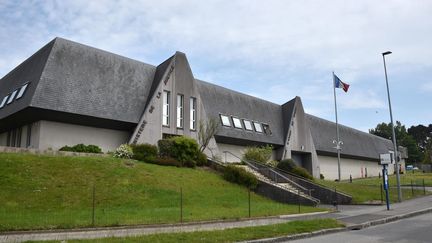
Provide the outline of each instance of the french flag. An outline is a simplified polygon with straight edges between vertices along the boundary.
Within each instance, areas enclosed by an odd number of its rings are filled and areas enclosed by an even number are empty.
[[[342,88],[346,93],[348,90],[350,85],[341,81],[334,73],[333,75],[335,88]]]

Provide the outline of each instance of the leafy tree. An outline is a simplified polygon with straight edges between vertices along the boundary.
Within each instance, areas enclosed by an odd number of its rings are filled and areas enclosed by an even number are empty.
[[[413,162],[421,162],[423,158],[423,155],[418,146],[415,139],[409,134],[408,134],[407,130],[405,126],[401,124],[398,120],[395,125],[395,129],[396,141],[397,145],[403,146],[407,148],[408,152],[408,157],[409,155],[408,161]],[[388,139],[392,140],[392,131],[390,123],[379,123],[375,129],[369,129],[369,133]]]

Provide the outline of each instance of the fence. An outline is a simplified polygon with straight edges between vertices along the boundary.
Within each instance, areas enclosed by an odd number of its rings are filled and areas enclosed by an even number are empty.
[[[277,203],[264,199],[247,189],[242,189],[240,193],[234,196],[216,196],[212,198],[199,198],[194,189],[181,187],[170,190],[161,190],[137,188],[133,190],[126,188],[122,194],[109,195],[109,188],[100,188],[90,185],[79,188],[67,188],[67,185],[62,185],[63,189],[69,193],[61,193],[44,189],[32,192],[26,197],[14,202],[10,201],[0,205],[0,231],[43,229],[113,226],[155,224],[178,223],[198,221],[245,218],[252,217],[307,212],[311,212],[306,207],[298,205],[289,205]]]

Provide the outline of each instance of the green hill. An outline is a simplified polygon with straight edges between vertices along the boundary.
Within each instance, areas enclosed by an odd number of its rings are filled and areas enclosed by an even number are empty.
[[[84,227],[92,226],[93,216],[93,187],[95,211],[94,226],[103,226],[170,223],[180,222],[180,189],[183,193],[183,221],[195,221],[221,219],[232,219],[248,217],[248,191],[243,187],[227,182],[218,174],[207,168],[193,169],[161,166],[143,163],[132,160],[98,157],[67,157],[0,153],[0,231],[11,230]],[[298,213],[298,206],[281,204],[251,193],[251,217]],[[319,211],[318,208],[302,207],[301,212]]]

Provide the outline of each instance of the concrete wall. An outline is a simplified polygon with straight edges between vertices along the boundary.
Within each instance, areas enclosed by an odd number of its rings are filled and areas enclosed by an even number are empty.
[[[50,149],[56,150],[66,145],[75,145],[80,143],[98,145],[105,152],[110,151],[114,151],[120,144],[127,143],[130,136],[130,132],[123,131],[99,128],[76,125],[49,121],[38,121],[39,129],[31,129],[34,130],[39,130],[40,136],[39,143],[37,148],[42,149]]]
[[[7,142],[7,134],[9,133],[5,132],[3,133],[1,133],[0,136],[0,146],[6,146]]]
[[[354,178],[364,178],[366,175],[366,169],[367,171],[367,176],[370,177],[378,176],[382,169],[382,166],[375,162],[360,160],[341,158],[341,179],[349,179],[350,175]],[[318,158],[320,165],[320,169],[322,174],[324,175],[325,179],[333,180],[338,178],[338,168],[337,157],[323,156],[319,155]],[[393,174],[394,170],[394,166],[389,166],[389,174]]]

